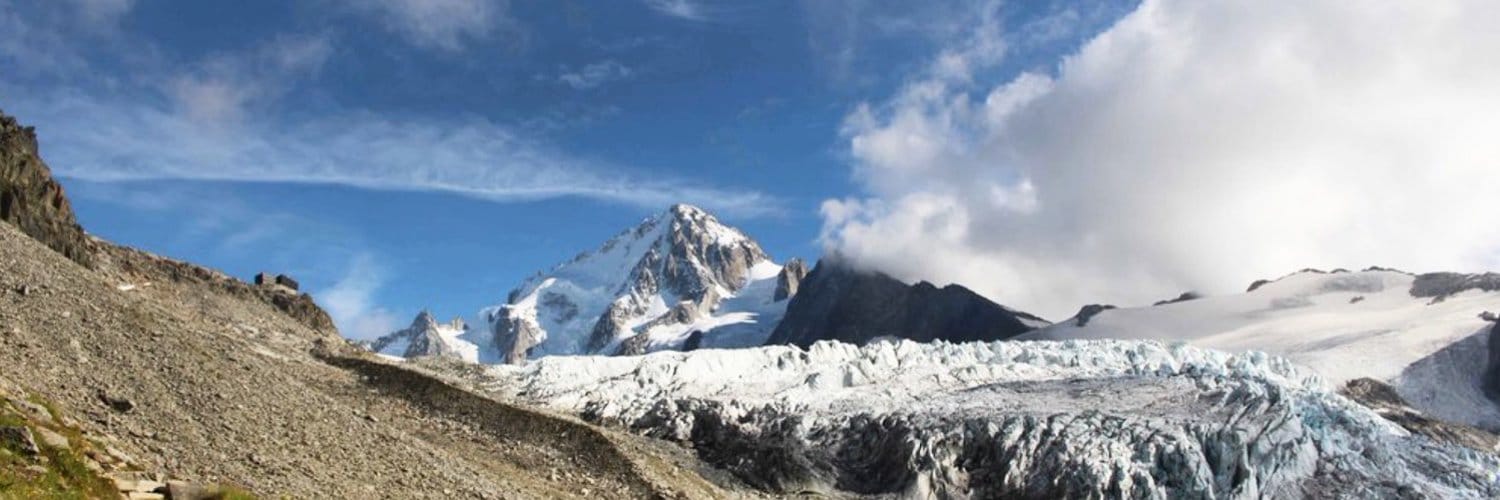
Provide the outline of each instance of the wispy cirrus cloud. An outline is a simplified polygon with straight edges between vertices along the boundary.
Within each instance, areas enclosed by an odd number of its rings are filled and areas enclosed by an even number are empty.
[[[476,117],[462,120],[383,116],[368,112],[346,111],[290,120],[265,120],[250,115],[238,122],[206,123],[195,116],[156,106],[143,99],[109,99],[87,94],[59,91],[37,100],[19,103],[14,110],[38,126],[52,165],[59,175],[97,181],[165,179],[326,184],[382,190],[443,192],[496,201],[523,201],[562,197],[589,198],[655,208],[678,202],[694,203],[739,216],[764,216],[781,212],[781,201],[757,191],[719,189],[573,155],[551,148],[513,129]]]
[[[488,38],[498,30],[510,24],[509,13],[509,2],[505,0],[357,0],[344,2],[347,7],[355,12],[377,19],[387,29],[400,35],[413,44],[421,47],[449,51],[462,50],[468,43]]]
[[[302,113],[284,108],[279,100],[297,87],[315,81],[323,66],[337,54],[337,39],[327,34],[278,35],[243,50],[218,53],[185,63],[146,57],[155,52],[148,43],[137,41],[130,51],[148,55],[127,74],[99,75],[85,50],[63,37],[0,41],[0,58],[26,66],[44,63],[32,55],[37,48],[71,62],[38,77],[0,75],[0,95],[26,97],[5,102],[6,111],[38,126],[52,166],[60,175],[87,180],[188,180],[328,184],[380,190],[442,192],[501,202],[577,197],[655,208],[679,202],[697,203],[743,217],[781,213],[781,201],[761,192],[714,187],[682,177],[569,153],[542,140],[547,131],[503,124],[478,116],[437,116],[389,115],[358,108],[334,108]],[[608,61],[561,74],[558,81],[576,88],[589,88],[633,73],[618,62]],[[68,25],[38,25],[38,19],[0,11],[0,24],[23,33],[67,32]],[[391,0],[394,11],[421,14],[426,7],[402,6]],[[479,8],[466,3],[458,10],[500,8],[500,4]]]
[[[708,19],[707,13],[703,5],[693,0],[642,0],[646,5],[653,10],[664,15],[688,20],[701,21]]]

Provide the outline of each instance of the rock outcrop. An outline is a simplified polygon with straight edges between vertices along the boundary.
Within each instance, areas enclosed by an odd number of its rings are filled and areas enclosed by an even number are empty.
[[[1175,298],[1162,300],[1153,303],[1153,306],[1160,306],[1196,300],[1202,298],[1202,295],[1196,292],[1190,291],[1181,294]]]
[[[1492,323],[1488,337],[1488,363],[1482,381],[1485,394],[1498,405],[1500,405],[1500,320],[1490,319]]]
[[[1074,318],[1075,325],[1079,327],[1085,327],[1091,319],[1095,316],[1107,310],[1116,309],[1116,306],[1107,304],[1090,304],[1081,308]]]
[[[1428,416],[1410,406],[1389,384],[1371,378],[1361,378],[1348,381],[1339,393],[1373,410],[1382,417],[1401,426],[1410,432],[1444,442],[1488,452],[1494,451],[1500,444],[1500,436],[1478,428],[1444,421]]]
[[[1431,297],[1438,302],[1450,296],[1468,290],[1478,290],[1489,292],[1500,290],[1500,273],[1467,274],[1448,272],[1417,274],[1409,292],[1413,297],[1426,298]]]
[[[457,318],[445,324],[440,324],[429,311],[422,310],[407,328],[395,331],[372,342],[370,347],[373,351],[406,358],[437,357],[462,358],[463,356],[456,342],[450,340],[450,337],[463,333],[468,328],[461,319]]]
[[[0,219],[17,227],[23,232],[85,267],[93,267],[93,250],[86,235],[77,222],[69,201],[61,185],[52,177],[50,169],[39,157],[37,139],[33,128],[21,126],[14,118],[0,113]]]
[[[799,258],[793,258],[786,263],[777,278],[777,285],[776,290],[773,296],[773,300],[778,301],[785,300],[791,297],[797,293],[800,284],[807,274],[808,270],[804,261]]]
[[[956,284],[940,288],[925,282],[908,285],[880,272],[858,269],[837,258],[823,258],[808,275],[788,304],[786,315],[767,341],[766,345],[789,344],[806,347],[820,340],[834,340],[861,345],[878,338],[901,338],[924,342],[938,340],[956,342],[1001,340],[1025,333],[1046,324],[1045,320],[1023,312],[1010,310]]]

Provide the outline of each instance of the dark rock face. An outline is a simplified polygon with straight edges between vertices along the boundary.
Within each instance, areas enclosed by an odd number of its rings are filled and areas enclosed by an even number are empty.
[[[926,281],[909,286],[883,273],[859,270],[833,258],[824,258],[807,276],[787,307],[786,314],[766,344],[791,344],[806,348],[818,340],[833,340],[857,344],[884,337],[900,338],[923,342],[938,340],[954,342],[1002,340],[1033,330],[1026,322],[1043,323],[1041,318],[1022,312],[1009,310],[961,286],[953,284],[939,289]]]
[[[781,301],[789,298],[797,293],[800,283],[806,276],[808,272],[805,262],[799,258],[793,258],[784,265],[782,271],[778,274],[777,283],[777,287],[773,296],[773,301]]]
[[[703,340],[704,334],[701,330],[694,330],[689,335],[683,345],[683,351],[692,351],[701,348]]]
[[[1486,395],[1493,401],[1500,405],[1500,322],[1496,322],[1491,327],[1488,337],[1488,365],[1483,377],[1483,385]]]
[[[1476,289],[1487,292],[1500,290],[1500,274],[1494,273],[1472,274],[1466,274],[1447,272],[1417,274],[1409,293],[1414,297],[1441,299],[1467,290]]]
[[[1394,388],[1383,382],[1368,378],[1360,378],[1348,382],[1339,392],[1346,397],[1372,409],[1384,418],[1401,426],[1411,432],[1437,440],[1488,452],[1493,451],[1500,442],[1500,436],[1474,427],[1447,422],[1429,417],[1410,407]],[[1492,342],[1492,355],[1494,351]]]
[[[503,361],[508,364],[519,364],[525,361],[531,349],[542,341],[544,333],[531,322],[521,320],[508,314],[497,314],[489,319],[492,326],[492,334]]]
[[[621,342],[614,355],[619,356],[633,356],[646,354],[649,339],[646,335],[642,334],[628,338]]]
[[[1265,285],[1272,283],[1272,280],[1263,279],[1254,281],[1247,289],[1246,292],[1252,292]]]
[[[48,167],[40,158],[34,128],[20,126],[15,119],[0,113],[0,219],[16,226],[28,235],[85,267],[93,267],[93,250],[83,229],[79,226],[63,189],[53,178]]]
[[[1160,306],[1200,299],[1202,296],[1195,292],[1189,291],[1181,294],[1178,297],[1170,299],[1158,301],[1153,304],[1153,306]]]
[[[1104,304],[1091,304],[1083,307],[1075,316],[1075,326],[1082,327],[1086,326],[1093,317],[1107,310],[1116,309],[1116,306]]]

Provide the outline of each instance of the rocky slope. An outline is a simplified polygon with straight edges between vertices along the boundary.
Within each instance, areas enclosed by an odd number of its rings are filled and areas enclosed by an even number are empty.
[[[77,425],[69,429],[107,446],[108,454],[140,471],[202,484],[229,483],[272,498],[550,498],[555,497],[718,498],[727,493],[693,473],[697,465],[649,441],[596,429],[572,419],[525,410],[468,392],[461,384],[432,377],[411,364],[392,366],[342,340],[312,298],[279,285],[252,285],[208,269],[96,240],[85,240],[91,269],[66,258],[70,245],[57,252],[10,224],[0,224],[0,393],[50,403],[55,417]],[[23,466],[0,459],[0,477],[36,475]],[[0,496],[27,495],[15,482],[0,483]],[[94,497],[82,482],[64,494]],[[71,219],[48,222],[42,227],[59,227]],[[505,419],[506,427],[480,415]]]
[[[767,344],[790,344],[806,347],[820,340],[833,340],[861,345],[880,338],[899,338],[923,341],[945,340],[955,342],[1000,340],[1016,336],[1048,324],[1045,320],[1023,312],[1010,310],[956,284],[938,288],[925,281],[909,286],[882,273],[853,268],[835,257],[823,258],[800,284],[782,320],[767,340]]]
[[[698,208],[678,204],[607,241],[599,250],[584,253],[548,272],[535,275],[510,293],[506,304],[482,311],[494,335],[494,343],[503,362],[516,363],[532,356],[555,354],[636,354],[664,349],[680,349],[696,331],[701,346],[733,347],[759,344],[778,321],[786,302],[775,298],[783,267],[774,263],[754,240]]]
[[[75,219],[74,213],[61,185],[52,178],[50,170],[40,157],[34,128],[22,126],[12,117],[0,113],[0,220],[11,224],[77,263],[88,266],[92,263],[91,250],[84,232]]]

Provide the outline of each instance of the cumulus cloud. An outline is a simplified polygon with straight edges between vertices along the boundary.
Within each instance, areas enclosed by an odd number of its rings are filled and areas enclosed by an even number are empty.
[[[390,333],[400,327],[402,320],[389,310],[375,305],[374,296],[385,283],[385,270],[369,254],[360,254],[351,259],[342,279],[329,288],[314,294],[319,304],[326,309],[343,336],[353,339],[372,339]]]
[[[1385,265],[1420,270],[1473,270],[1500,267],[1500,203],[1489,180],[1500,174],[1500,114],[1483,111],[1500,108],[1500,66],[1491,61],[1500,44],[1500,4],[1482,0],[1444,0],[1353,5],[1343,1],[1149,0],[1064,59],[1053,72],[1033,72],[990,85],[974,75],[998,62],[1006,50],[982,25],[937,58],[888,101],[860,106],[847,117],[844,132],[863,195],[824,202],[824,239],[829,249],[908,279],[964,283],[1001,302],[1061,319],[1089,302],[1146,303],[1188,289],[1217,292],[1241,290],[1253,279],[1277,276],[1303,267]]]
[[[249,51],[221,54],[208,59],[164,82],[165,93],[172,98],[179,113],[203,125],[242,119],[247,107],[255,104],[264,105],[275,101],[298,81],[316,74],[333,53],[331,40],[325,35],[312,36],[279,36]]]

